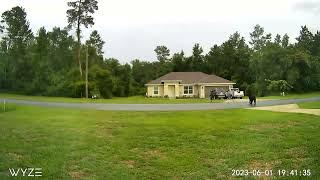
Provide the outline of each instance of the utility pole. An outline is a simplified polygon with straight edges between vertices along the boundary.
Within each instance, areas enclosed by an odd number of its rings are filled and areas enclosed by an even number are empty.
[[[85,76],[87,77],[85,77],[86,83],[86,98],[88,98],[88,45],[86,48],[86,72]]]

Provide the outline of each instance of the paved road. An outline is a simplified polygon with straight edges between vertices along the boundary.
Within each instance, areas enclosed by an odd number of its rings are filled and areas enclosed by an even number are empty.
[[[91,103],[64,103],[48,102],[32,101],[24,100],[6,99],[6,102],[11,103],[22,105],[26,105],[48,107],[76,108],[92,109],[101,110],[124,111],[172,111],[195,110],[210,110],[225,109],[248,108],[249,106],[247,102],[222,103],[207,103],[185,104],[113,104]],[[257,107],[277,105],[292,104],[296,103],[316,101],[320,101],[320,97],[316,97],[312,98],[297,99],[275,100],[269,100],[257,102]],[[0,98],[0,102],[4,102],[2,101],[5,100]]]

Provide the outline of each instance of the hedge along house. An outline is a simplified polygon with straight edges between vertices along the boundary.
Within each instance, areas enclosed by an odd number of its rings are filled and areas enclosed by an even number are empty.
[[[227,91],[229,88],[233,88],[234,83],[230,81],[215,75],[210,75],[200,72],[172,72],[153,80],[146,84],[147,88],[147,97],[167,97],[172,98],[189,97],[208,98],[211,90],[223,91]]]

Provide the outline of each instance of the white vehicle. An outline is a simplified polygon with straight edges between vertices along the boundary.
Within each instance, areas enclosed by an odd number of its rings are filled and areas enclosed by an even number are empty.
[[[244,91],[240,91],[239,88],[230,88],[228,94],[229,92],[229,97],[233,99],[236,98],[240,98],[241,100],[244,96]]]

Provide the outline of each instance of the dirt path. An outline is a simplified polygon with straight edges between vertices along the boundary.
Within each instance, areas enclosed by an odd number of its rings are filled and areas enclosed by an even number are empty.
[[[315,115],[320,116],[320,109],[302,109],[296,104],[289,104],[285,105],[279,105],[273,106],[259,107],[249,108],[247,109],[260,110],[265,110],[279,112],[299,113],[311,114]]]

